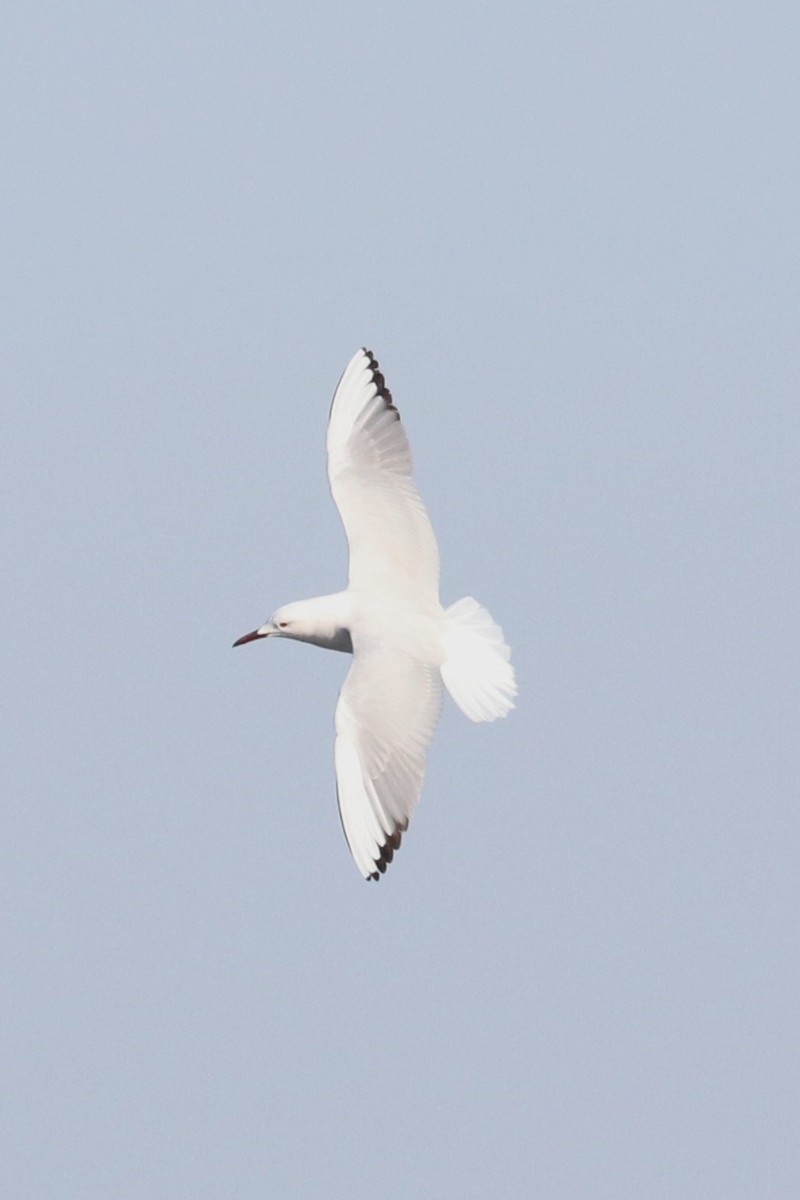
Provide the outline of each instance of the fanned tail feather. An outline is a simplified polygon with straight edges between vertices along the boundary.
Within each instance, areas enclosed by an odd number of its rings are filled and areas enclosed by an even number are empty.
[[[442,678],[452,698],[466,716],[474,721],[490,721],[506,715],[513,707],[517,689],[514,670],[510,662],[510,650],[504,639],[502,629],[493,620],[489,612],[471,597],[464,597],[445,610],[446,626],[444,641],[445,660],[441,668]]]

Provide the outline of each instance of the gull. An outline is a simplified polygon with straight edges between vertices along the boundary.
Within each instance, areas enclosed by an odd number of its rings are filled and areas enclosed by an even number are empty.
[[[349,543],[349,572],[346,590],[280,607],[265,624],[235,641],[235,646],[268,637],[284,637],[351,654],[354,658],[336,704],[334,760],[338,806],[343,830],[355,864],[366,880],[379,880],[398,849],[422,790],[426,756],[439,717],[443,684],[461,710],[471,721],[491,721],[510,712],[518,688],[502,631],[484,607],[468,596],[444,609],[439,598],[439,552],[429,517],[414,483],[408,441],[390,392],[373,354],[363,347],[350,360],[336,387],[330,409],[327,436],[328,481]]]

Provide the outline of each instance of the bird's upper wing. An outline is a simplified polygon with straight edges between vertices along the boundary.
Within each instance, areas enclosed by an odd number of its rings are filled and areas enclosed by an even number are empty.
[[[328,470],[331,490],[345,528],[350,550],[349,585],[390,592],[395,595],[414,595],[418,600],[438,603],[439,559],[435,537],[426,511],[411,477],[411,457],[405,432],[377,362],[369,351],[363,348],[354,355],[338,383],[331,406],[327,436]]]
[[[439,667],[425,664],[383,643],[357,651],[336,705],[335,763],[339,809],[344,832],[355,861],[364,878],[378,879],[392,859],[419,798],[425,770],[425,756],[439,716],[442,688]]]

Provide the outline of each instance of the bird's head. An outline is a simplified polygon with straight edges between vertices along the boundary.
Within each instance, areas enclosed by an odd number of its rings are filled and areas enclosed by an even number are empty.
[[[233,645],[237,646],[265,637],[284,637],[313,644],[330,649],[352,652],[352,644],[345,610],[344,593],[293,602],[278,609],[264,625],[238,639]]]

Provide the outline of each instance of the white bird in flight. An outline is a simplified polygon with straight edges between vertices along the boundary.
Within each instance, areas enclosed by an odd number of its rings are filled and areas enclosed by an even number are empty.
[[[339,593],[290,603],[278,609],[265,624],[235,641],[235,646],[266,637],[285,637],[353,654],[353,662],[339,695],[335,715],[335,767],[338,803],[344,834],[357,867],[366,879],[378,880],[394,856],[421,793],[426,753],[441,711],[442,681],[463,713],[473,721],[490,721],[509,713],[517,690],[509,649],[499,628],[486,609],[469,596],[444,609],[439,600],[439,555],[429,517],[413,481],[409,445],[390,392],[372,352],[361,348],[350,360],[336,388],[328,417],[327,450],[330,488],[342,520],[349,545],[348,587]]]

